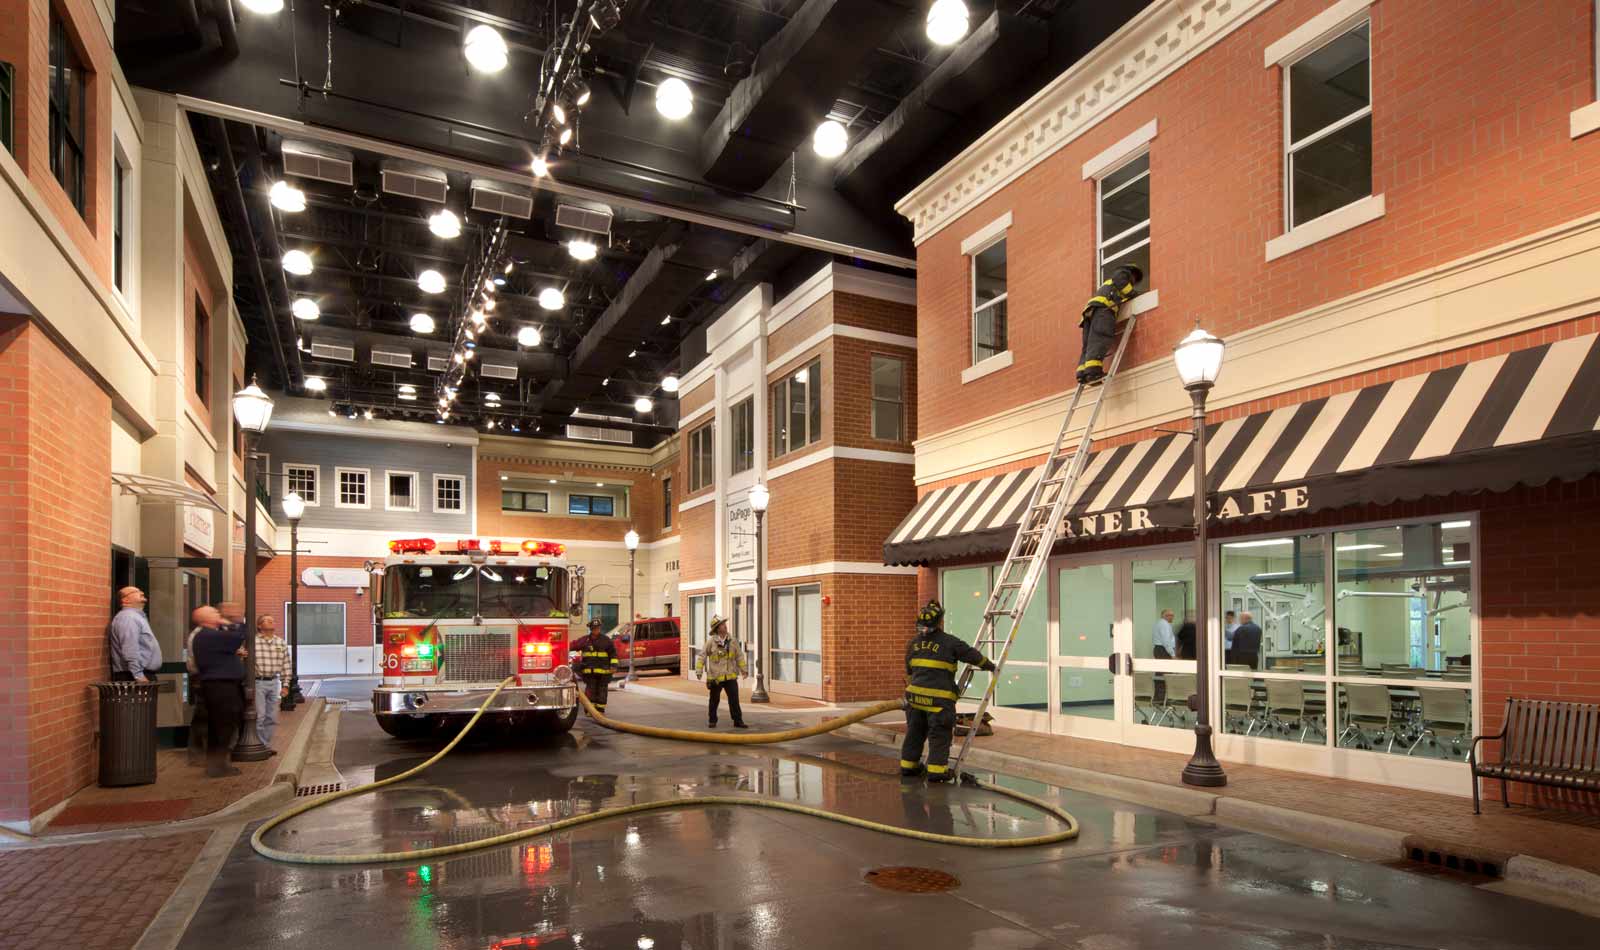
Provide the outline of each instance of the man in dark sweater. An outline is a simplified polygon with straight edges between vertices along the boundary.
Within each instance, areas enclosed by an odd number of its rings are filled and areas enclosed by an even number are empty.
[[[1233,645],[1227,656],[1227,662],[1237,665],[1245,665],[1255,669],[1259,667],[1262,630],[1254,621],[1251,612],[1243,612],[1240,616],[1241,623],[1234,632]]]
[[[208,777],[223,777],[241,773],[227,762],[243,718],[243,682],[245,670],[241,654],[246,642],[246,632],[242,626],[225,625],[223,617],[215,607],[203,606],[194,610],[192,618],[198,629],[193,639],[193,652],[208,714],[208,730],[206,756]]]

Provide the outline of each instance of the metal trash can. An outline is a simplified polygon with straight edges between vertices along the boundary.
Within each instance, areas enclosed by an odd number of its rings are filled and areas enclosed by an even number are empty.
[[[154,682],[114,681],[94,684],[99,692],[100,722],[99,775],[98,784],[102,787],[113,787],[150,784],[156,781],[157,765],[157,699],[159,684]]]

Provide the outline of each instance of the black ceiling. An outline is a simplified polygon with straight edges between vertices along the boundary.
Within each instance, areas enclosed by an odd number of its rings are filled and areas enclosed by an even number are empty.
[[[909,229],[892,203],[1150,2],[1145,0],[970,0],[972,31],[954,48],[936,48],[922,32],[928,0],[626,0],[618,28],[592,36],[580,64],[596,93],[576,124],[577,138],[556,156],[528,219],[508,217],[507,258],[515,263],[479,349],[482,360],[517,366],[515,382],[468,375],[451,420],[515,426],[522,435],[559,436],[574,411],[617,418],[607,427],[635,429],[636,444],[651,445],[674,429],[677,411],[658,389],[663,375],[688,369],[703,353],[703,326],[724,304],[757,281],[789,286],[832,257],[883,268],[914,258]],[[228,0],[118,0],[115,45],[130,82],[191,97],[192,118],[236,258],[235,295],[251,334],[250,367],[279,387],[300,394],[305,376],[321,376],[338,406],[433,418],[428,352],[445,352],[464,305],[458,293],[429,298],[415,287],[416,273],[433,266],[456,286],[501,218],[467,208],[471,169],[536,184],[527,170],[541,135],[524,117],[533,108],[541,60],[588,0],[302,0],[275,16],[261,17]],[[283,139],[344,138],[356,179],[350,187],[294,177],[308,195],[307,211],[273,211],[265,190],[281,176]],[[465,220],[460,238],[437,239],[425,223],[438,204],[383,192],[379,169],[396,155],[416,158],[449,176],[448,205]],[[556,189],[602,201],[614,214],[611,238],[593,262],[573,261],[553,227]],[[512,47],[508,68],[490,76],[469,71],[460,50],[463,32],[480,22],[496,27]],[[681,123],[665,120],[652,105],[657,84],[678,77],[694,90],[694,113]],[[848,126],[851,148],[831,162],[812,153],[810,134],[825,116]],[[290,246],[313,250],[318,267],[309,279],[285,275],[278,260]],[[374,344],[415,354],[410,371],[371,364]],[[320,360],[308,351],[317,340],[355,345],[354,362]],[[289,303],[303,294],[319,301],[323,316],[312,324],[293,320]],[[532,298],[545,286],[565,286],[567,307],[545,312]],[[433,314],[440,328],[431,336],[412,333],[408,318],[417,311]],[[529,323],[544,331],[539,347],[518,348],[514,334]],[[657,399],[652,413],[634,413],[639,394]],[[416,403],[396,399],[402,383],[419,390]]]

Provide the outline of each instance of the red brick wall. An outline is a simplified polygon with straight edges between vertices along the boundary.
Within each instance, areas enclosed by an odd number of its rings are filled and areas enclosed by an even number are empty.
[[[110,566],[106,551],[111,529],[111,401],[71,359],[34,326],[14,317],[0,317],[0,492],[9,497],[1,515],[0,564],[16,583],[9,589],[12,623],[0,630],[0,659],[6,670],[0,718],[0,820],[24,819],[41,813],[94,779],[95,705],[87,687],[108,673],[104,631],[109,614]]]
[[[1262,68],[1262,49],[1326,8],[1326,0],[1282,0],[1109,118],[940,231],[918,248],[919,415],[923,434],[934,434],[1064,389],[1070,379],[1061,370],[1077,360],[1076,315],[1093,282],[1094,184],[1082,180],[1080,165],[1155,117],[1161,125],[1152,147],[1152,281],[1162,304],[1144,317],[1128,352],[1129,366],[1164,359],[1198,314],[1221,337],[1600,210],[1600,136],[1569,137],[1569,112],[1594,100],[1592,4],[1589,0],[1443,5],[1388,1],[1372,5],[1374,192],[1386,195],[1387,216],[1273,262],[1264,262],[1264,244],[1282,232],[1281,70]],[[1008,245],[1011,367],[963,386],[958,373],[970,363],[969,268],[959,249],[962,239],[1009,210],[1014,217]]]
[[[833,443],[840,445],[884,451],[911,453],[916,436],[916,350],[846,337],[836,337],[831,341],[833,374],[830,388],[836,394],[833,400]],[[872,389],[871,370],[874,357],[888,357],[904,363],[903,377],[901,438],[894,440],[874,438],[872,432]],[[907,483],[911,478],[911,468],[906,466],[904,472]]]
[[[835,460],[818,463],[769,481],[771,500],[765,526],[768,570],[772,570],[836,560],[835,533],[837,529],[837,505],[842,500],[835,490]]]
[[[832,602],[823,607],[823,667],[825,679],[823,698],[831,702],[854,702],[880,700],[900,696],[905,684],[903,659],[905,646],[912,634],[916,607],[916,578],[907,576],[833,574],[823,578],[823,592]]]
[[[833,319],[836,323],[907,336],[915,336],[917,311],[914,305],[890,301],[848,293],[836,292],[831,296],[834,302]]]
[[[346,605],[346,647],[373,646],[373,633],[371,609],[372,596],[370,590],[357,595],[356,589],[344,588],[309,587],[302,583],[297,595],[301,602],[342,603]],[[282,635],[288,636],[286,604],[290,601],[290,559],[284,555],[262,562],[257,573],[257,614],[269,613],[277,618]],[[302,576],[307,568],[362,568],[365,562],[363,558],[310,556],[302,555],[297,559]]]
[[[662,500],[660,483],[646,469],[580,465],[568,463],[539,463],[518,461],[492,456],[480,456],[477,469],[476,494],[479,534],[486,537],[520,537],[621,542],[630,527],[637,528],[642,538],[648,540],[660,525]],[[566,515],[564,507],[557,510],[557,498],[551,497],[552,513],[541,515],[512,514],[501,511],[501,475],[560,479],[563,491],[573,483],[605,483],[607,490],[625,485],[628,490],[629,518],[600,518]]]

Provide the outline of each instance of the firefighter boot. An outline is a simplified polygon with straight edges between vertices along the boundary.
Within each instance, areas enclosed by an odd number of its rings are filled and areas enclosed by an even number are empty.
[[[946,771],[934,773],[930,772],[927,779],[930,784],[941,783],[948,783],[952,781],[954,777],[954,772]]]

